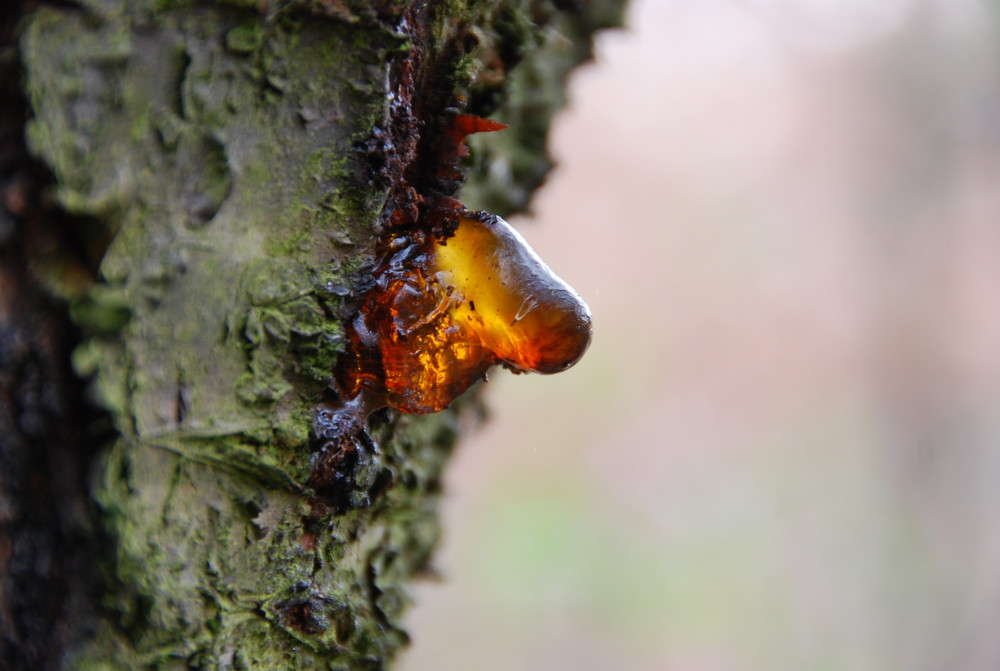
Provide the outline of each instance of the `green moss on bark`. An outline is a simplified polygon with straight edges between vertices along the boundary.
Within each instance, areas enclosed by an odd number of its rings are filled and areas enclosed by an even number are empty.
[[[104,455],[94,491],[113,545],[105,562],[109,581],[106,612],[91,642],[68,657],[67,669],[382,669],[407,638],[400,625],[410,579],[424,568],[438,535],[436,512],[441,472],[456,437],[456,409],[428,417],[376,416],[372,423],[378,468],[359,474],[382,492],[366,507],[333,516],[302,489],[311,469],[307,444],[311,409],[323,391],[343,344],[343,323],[363,285],[387,192],[358,148],[389,116],[389,65],[410,47],[408,40],[388,27],[408,3],[326,2],[271,2],[261,16],[257,0],[209,3],[178,0],[84,0],[84,10],[42,8],[26,23],[22,44],[34,117],[28,130],[32,148],[55,172],[61,205],[116,230],[90,293],[74,298],[74,316],[90,336],[73,358],[80,373],[94,375],[94,390],[115,418],[119,437]],[[451,0],[426,28],[427,44],[441,49],[456,25],[481,22],[484,36],[509,4]],[[520,8],[509,26],[485,43],[529,43],[539,32]],[[469,58],[450,64],[441,86],[466,87],[479,65]],[[509,146],[514,161],[526,146],[522,137]],[[538,80],[548,88],[563,74]],[[564,74],[569,56],[554,68]]]
[[[328,379],[342,342],[341,322],[358,271],[365,263],[386,190],[366,178],[352,145],[386,115],[386,68],[401,39],[375,22],[358,27],[321,19],[265,21],[230,9],[183,6],[154,15],[148,3],[91,2],[96,14],[47,9],[35,13],[22,38],[36,118],[29,131],[33,148],[57,173],[60,200],[70,210],[109,221],[118,231],[101,267],[102,279],[75,311],[94,336],[76,356],[85,372],[95,371],[103,403],[113,411],[121,437],[105,457],[97,495],[117,547],[108,564],[113,583],[111,613],[88,648],[76,651],[69,667],[106,668],[379,668],[406,639],[398,623],[406,598],[404,585],[425,560],[438,534],[432,506],[427,503],[455,433],[446,415],[415,422],[433,429],[422,454],[404,454],[413,442],[400,427],[382,430],[383,465],[398,484],[373,507],[334,518],[312,510],[299,484],[308,477],[308,413]]]

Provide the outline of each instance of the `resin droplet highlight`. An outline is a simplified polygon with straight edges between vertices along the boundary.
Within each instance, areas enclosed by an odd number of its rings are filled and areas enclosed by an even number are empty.
[[[578,294],[550,270],[508,223],[490,213],[459,213],[454,233],[440,235],[423,230],[408,230],[388,235],[382,260],[374,269],[375,286],[364,298],[358,314],[348,328],[349,350],[342,355],[334,376],[345,406],[364,413],[389,405],[406,413],[421,414],[441,411],[493,366],[499,364],[518,372],[554,373],[567,369],[580,359],[591,341],[591,313]]]

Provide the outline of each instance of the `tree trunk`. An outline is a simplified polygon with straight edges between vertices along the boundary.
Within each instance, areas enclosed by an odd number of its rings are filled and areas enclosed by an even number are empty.
[[[464,100],[473,114],[493,114],[513,127],[480,153],[467,193],[501,215],[523,207],[549,167],[543,142],[569,69],[589,56],[591,32],[619,21],[620,2],[336,0],[198,2],[181,0],[86,0],[78,4],[12,3],[4,15],[3,208],[0,224],[0,386],[0,651],[3,669],[161,669],[381,669],[407,639],[401,624],[409,580],[426,569],[437,538],[441,471],[456,440],[458,416],[474,399],[435,415],[415,417],[382,410],[368,423],[377,448],[345,472],[351,493],[346,505],[332,505],[310,491],[310,420],[343,345],[343,326],[363,292],[385,213],[399,207],[416,172],[434,170],[422,149]],[[487,162],[506,162],[506,181],[490,180]]]

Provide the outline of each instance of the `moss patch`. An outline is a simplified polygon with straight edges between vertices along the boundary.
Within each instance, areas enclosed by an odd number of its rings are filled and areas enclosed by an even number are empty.
[[[400,17],[413,3],[324,2],[272,1],[262,16],[257,0],[203,3],[180,0],[84,0],[85,11],[41,7],[26,24],[22,44],[34,118],[28,130],[32,150],[52,168],[58,182],[57,197],[65,207],[117,231],[100,267],[100,283],[74,303],[74,315],[91,336],[74,355],[78,371],[95,373],[95,390],[114,416],[119,437],[107,452],[95,486],[109,538],[107,613],[93,640],[70,655],[66,668],[382,669],[407,638],[400,625],[410,578],[425,566],[438,536],[436,508],[442,470],[457,435],[454,411],[423,417],[379,416],[371,425],[385,491],[365,508],[336,516],[301,489],[311,469],[307,445],[310,415],[342,347],[343,326],[366,282],[374,240],[392,184],[392,172],[378,170],[388,151],[383,128],[390,116],[391,63],[402,64],[410,48],[443,49],[466,22],[478,22],[484,36],[496,14],[494,3],[449,1],[410,38],[397,33]],[[440,57],[439,99],[451,101],[482,66],[456,49]]]

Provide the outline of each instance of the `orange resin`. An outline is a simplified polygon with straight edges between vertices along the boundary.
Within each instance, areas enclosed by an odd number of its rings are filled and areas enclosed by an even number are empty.
[[[345,405],[366,413],[386,405],[414,415],[442,411],[491,367],[499,363],[517,372],[556,373],[577,363],[589,345],[592,331],[590,311],[579,295],[546,266],[514,229],[504,219],[485,213],[461,212],[453,234],[439,236],[429,232],[411,230],[390,235],[382,261],[374,270],[376,286],[365,296],[357,317],[348,327],[348,351],[342,355],[334,375]]]

